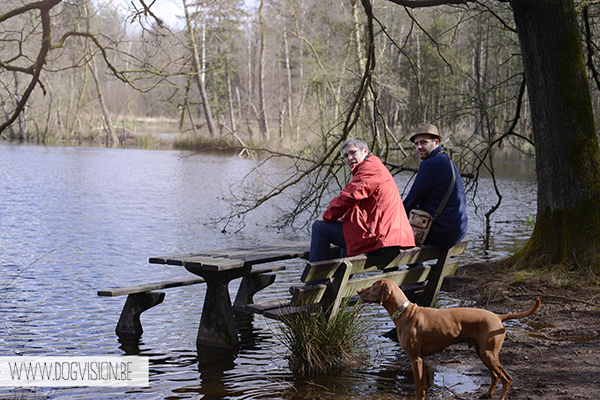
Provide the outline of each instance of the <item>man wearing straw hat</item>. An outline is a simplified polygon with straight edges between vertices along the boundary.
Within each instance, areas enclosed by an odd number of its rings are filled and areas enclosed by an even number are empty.
[[[436,126],[426,123],[421,123],[409,140],[414,143],[421,162],[411,190],[403,202],[407,215],[413,209],[419,209],[425,211],[434,216],[447,193],[450,192],[446,204],[433,223],[424,243],[442,247],[450,247],[461,241],[467,233],[468,225],[466,207],[466,197],[462,180],[458,169],[440,144],[442,138]],[[454,178],[453,189],[449,189],[453,179],[453,168],[454,170]]]

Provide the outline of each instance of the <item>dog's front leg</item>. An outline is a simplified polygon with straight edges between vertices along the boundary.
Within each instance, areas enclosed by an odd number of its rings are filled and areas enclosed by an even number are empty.
[[[416,396],[416,400],[420,400],[424,399],[427,386],[426,385],[426,378],[424,372],[424,365],[422,356],[417,356],[415,357],[410,357],[415,384]]]

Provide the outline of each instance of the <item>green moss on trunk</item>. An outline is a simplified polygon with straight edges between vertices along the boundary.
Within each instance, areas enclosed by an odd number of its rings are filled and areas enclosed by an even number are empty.
[[[596,217],[600,212],[597,202],[589,201],[569,211],[557,210],[551,211],[549,207],[540,213],[534,230],[531,237],[524,247],[507,261],[519,269],[530,269],[547,268],[553,266],[557,266],[566,271],[572,271],[584,274],[591,272],[597,275],[600,271],[600,250],[598,240],[600,236],[600,222]]]

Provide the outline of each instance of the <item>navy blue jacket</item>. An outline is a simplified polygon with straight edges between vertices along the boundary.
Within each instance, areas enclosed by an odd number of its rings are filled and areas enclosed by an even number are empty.
[[[443,211],[433,224],[425,242],[427,244],[444,247],[449,247],[461,241],[467,233],[468,225],[466,206],[466,197],[462,180],[458,169],[443,150],[443,146],[439,146],[430,153],[428,157],[421,162],[411,190],[403,202],[407,214],[414,208],[420,209],[434,215],[445,195],[451,182],[452,176],[451,166],[455,169],[456,181],[451,195]]]

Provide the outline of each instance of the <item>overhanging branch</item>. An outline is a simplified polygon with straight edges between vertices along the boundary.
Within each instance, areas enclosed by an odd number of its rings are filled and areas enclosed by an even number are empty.
[[[420,8],[433,7],[443,5],[452,5],[467,4],[475,1],[471,0],[387,0],[393,3],[406,7],[411,8]]]
[[[31,94],[39,82],[40,75],[42,71],[43,67],[46,62],[46,57],[51,47],[51,27],[50,10],[63,0],[46,0],[35,3],[14,11],[21,11],[17,13],[9,13],[12,17],[32,10],[39,9],[42,23],[42,37],[40,50],[33,66],[33,72],[31,80],[10,118],[0,125],[0,133],[15,121],[24,108]],[[6,19],[6,14],[0,17],[0,22]]]

